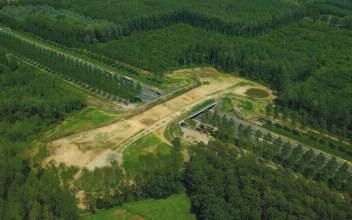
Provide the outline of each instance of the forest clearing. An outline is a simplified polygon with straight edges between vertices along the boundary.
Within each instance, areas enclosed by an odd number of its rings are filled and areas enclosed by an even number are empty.
[[[48,161],[52,160],[59,164],[62,163],[68,166],[73,166],[94,168],[93,164],[100,164],[96,167],[109,165],[110,161],[109,159],[113,158],[119,161],[120,157],[110,149],[112,148],[121,153],[123,150],[119,149],[120,145],[137,135],[140,138],[147,134],[152,132],[159,128],[165,127],[173,121],[189,111],[195,106],[209,99],[223,95],[227,93],[232,93],[240,95],[245,95],[246,90],[255,87],[256,84],[251,83],[252,86],[247,86],[248,81],[243,78],[225,75],[211,68],[197,68],[199,69],[182,70],[171,73],[177,75],[183,75],[192,74],[197,76],[203,84],[192,90],[163,103],[155,106],[127,119],[122,119],[109,125],[76,134],[53,141],[50,148],[51,155],[48,159]],[[96,162],[103,160],[107,162]],[[78,157],[83,159],[76,160]],[[109,156],[101,156],[103,155],[111,155]],[[262,88],[262,86],[256,86]]]

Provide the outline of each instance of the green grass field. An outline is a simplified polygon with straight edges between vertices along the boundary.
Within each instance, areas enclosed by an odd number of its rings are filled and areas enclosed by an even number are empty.
[[[49,131],[45,135],[45,139],[50,139],[62,137],[84,129],[94,128],[94,127],[105,124],[117,118],[117,116],[111,115],[104,112],[94,107],[89,106],[83,109],[82,111],[74,113],[67,117],[67,119],[59,125]]]
[[[148,169],[153,169],[154,166],[162,166],[163,160],[153,161],[149,161],[147,162],[140,159],[144,156],[151,154],[155,156],[159,157],[163,155],[169,155],[174,153],[172,147],[167,144],[163,143],[158,137],[153,134],[151,134],[144,137],[138,141],[127,148],[123,155],[123,165],[130,177],[134,177],[138,174],[143,170]]]
[[[190,115],[199,111],[207,107],[215,102],[215,100],[214,99],[210,99],[208,100],[207,100],[199,104],[192,108],[190,112],[189,111],[189,115]]]
[[[273,101],[270,99],[257,99],[255,98],[229,94],[217,105],[216,110],[227,113],[234,113],[234,111],[242,117],[248,120],[255,121],[260,120],[267,117],[266,112],[266,106]]]
[[[155,200],[151,199],[135,202],[127,203],[117,208],[106,210],[101,210],[94,214],[90,215],[85,215],[80,218],[83,220],[138,220],[144,219],[147,220],[194,220],[197,218],[192,214],[190,212],[191,206],[191,202],[186,194],[181,194],[177,195],[172,195],[166,199],[160,200]]]
[[[246,112],[251,112],[253,109],[253,103],[247,100],[243,101],[241,99],[240,104],[240,109],[241,109]]]
[[[228,97],[224,97],[220,102],[218,106],[217,107],[218,110],[225,112],[231,112],[234,108],[233,100],[232,99]]]
[[[177,123],[171,123],[173,124],[169,124],[165,130],[164,135],[165,136],[167,140],[171,142],[172,141],[177,137],[181,137],[183,135],[180,125]]]

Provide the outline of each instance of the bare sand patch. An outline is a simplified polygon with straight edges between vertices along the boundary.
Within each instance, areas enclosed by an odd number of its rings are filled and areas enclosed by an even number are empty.
[[[64,164],[67,166],[72,166],[81,167],[82,164],[86,164],[89,163],[94,155],[93,152],[86,153],[80,150],[78,146],[73,144],[67,143],[61,145],[53,150],[52,149],[51,155],[53,155],[46,159],[48,160],[46,161],[52,161],[52,160],[58,164]]]
[[[193,129],[188,128],[186,127],[182,127],[182,130],[184,134],[183,136],[184,138],[192,143],[197,143],[202,142],[206,144],[210,141],[210,138],[205,134],[200,132]]]
[[[96,168],[98,168],[110,166],[112,161],[120,161],[121,155],[115,151],[111,149],[101,149],[89,150],[85,151],[80,149],[77,145],[72,144],[68,144],[57,147],[51,152],[52,156],[48,157],[46,161],[53,161],[58,164],[64,164],[67,166],[73,166],[81,168],[88,168],[89,170],[93,170]]]
[[[110,149],[104,151],[99,154],[90,162],[85,166],[90,170],[94,170],[96,168],[100,168],[110,166],[112,161],[120,161],[121,157],[121,154],[117,153],[117,152]]]

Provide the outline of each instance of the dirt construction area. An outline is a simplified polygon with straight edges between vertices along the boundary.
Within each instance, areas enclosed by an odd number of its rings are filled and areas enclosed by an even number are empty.
[[[194,89],[161,104],[155,106],[127,119],[123,119],[112,124],[99,128],[90,130],[54,141],[50,145],[49,151],[51,155],[48,159],[48,162],[52,160],[59,164],[63,163],[68,166],[85,167],[91,169],[98,167],[108,166],[111,160],[120,160],[121,154],[127,146],[147,134],[163,127],[176,119],[183,114],[189,111],[195,106],[203,102],[208,99],[215,98],[229,92],[234,92],[234,87],[238,84],[247,80],[220,73],[213,69],[208,68],[175,71],[173,75],[197,75],[201,81],[202,85]]]

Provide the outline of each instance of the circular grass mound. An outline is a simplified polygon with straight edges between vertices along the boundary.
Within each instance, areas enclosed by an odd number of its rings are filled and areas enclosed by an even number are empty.
[[[245,94],[251,97],[256,98],[265,98],[269,97],[269,93],[262,89],[254,88],[250,88],[252,89],[248,89]]]

